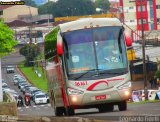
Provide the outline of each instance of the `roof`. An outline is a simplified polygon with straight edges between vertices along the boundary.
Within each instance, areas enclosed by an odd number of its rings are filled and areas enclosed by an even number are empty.
[[[116,18],[83,18],[81,19],[77,19],[79,20],[69,22],[62,24],[60,24],[61,31],[64,32],[68,31],[69,29],[70,31],[84,28],[98,27],[96,26],[100,27],[107,26],[113,26],[111,25],[118,26],[122,26],[121,22]]]
[[[15,5],[0,5],[0,10],[3,10],[13,6]]]
[[[14,20],[14,21],[7,23],[6,24],[10,27],[16,27],[14,26],[19,27],[30,26],[31,24],[32,23],[27,23],[23,21],[19,20]]]

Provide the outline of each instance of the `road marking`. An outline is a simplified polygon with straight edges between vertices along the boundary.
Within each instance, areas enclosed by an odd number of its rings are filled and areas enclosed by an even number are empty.
[[[18,109],[23,109],[20,107],[18,107]]]
[[[34,105],[33,107],[35,108],[38,107]]]
[[[25,110],[21,109],[20,109],[21,112]]]
[[[28,106],[24,107],[28,109],[29,107]]]
[[[39,106],[44,107],[46,105],[41,105]]]

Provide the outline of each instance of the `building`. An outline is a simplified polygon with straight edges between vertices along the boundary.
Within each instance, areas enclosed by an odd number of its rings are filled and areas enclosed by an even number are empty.
[[[132,31],[133,40],[138,40],[141,35],[142,26],[141,21],[141,19],[143,19],[144,31],[146,32],[154,30],[160,30],[160,0],[124,0],[120,0],[121,19],[121,20],[134,31]],[[140,2],[142,1],[142,3]],[[142,12],[141,10],[142,8]]]
[[[120,3],[116,1],[110,1],[110,8],[109,12],[112,13],[119,13],[120,9],[119,11],[120,5]]]
[[[24,5],[0,5],[0,18],[3,18],[5,22],[11,22],[11,21],[20,19],[22,16],[27,16],[31,18],[33,16],[34,16],[38,15],[38,10],[37,8]]]

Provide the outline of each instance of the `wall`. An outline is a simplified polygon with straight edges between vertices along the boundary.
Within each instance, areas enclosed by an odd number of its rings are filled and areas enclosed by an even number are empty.
[[[32,15],[33,16],[38,15],[38,9],[33,7],[31,7],[24,5],[16,5],[11,7],[10,7],[4,10],[3,12],[3,16],[1,17],[3,17],[5,22],[8,22],[18,19],[18,16],[21,15],[28,15],[28,16]]]

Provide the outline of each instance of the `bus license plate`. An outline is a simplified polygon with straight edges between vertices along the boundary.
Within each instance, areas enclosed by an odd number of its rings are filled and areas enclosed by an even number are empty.
[[[100,100],[107,99],[107,96],[105,95],[97,95],[99,96],[95,96],[96,101],[97,100]]]

